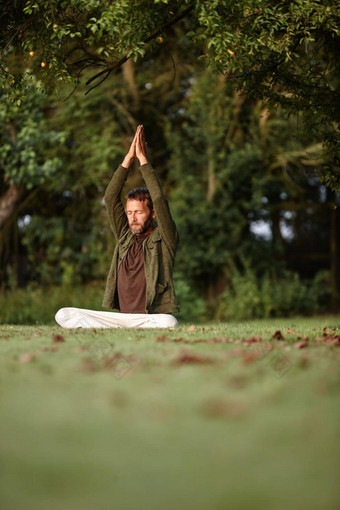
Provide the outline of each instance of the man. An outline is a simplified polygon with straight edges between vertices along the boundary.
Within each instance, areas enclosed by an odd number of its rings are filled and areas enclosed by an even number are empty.
[[[61,326],[69,328],[83,327],[174,327],[178,325],[177,320],[170,314],[179,311],[176,301],[172,273],[178,241],[178,233],[170,212],[167,200],[154,170],[147,160],[145,136],[143,126],[139,125],[129,150],[105,191],[105,201],[111,226],[117,241],[106,286],[102,307],[120,310],[121,313],[103,312],[71,308],[63,308],[56,313],[56,320]],[[138,188],[128,193],[125,210],[120,197],[132,163],[136,157],[139,161],[141,173],[148,188]],[[153,222],[157,216],[157,225]]]

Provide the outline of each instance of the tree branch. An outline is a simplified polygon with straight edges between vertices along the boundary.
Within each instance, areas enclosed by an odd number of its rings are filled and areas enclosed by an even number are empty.
[[[146,44],[152,40],[154,40],[157,36],[166,31],[172,26],[182,19],[190,12],[195,8],[192,4],[185,9],[181,11],[176,15],[172,19],[170,22],[164,25],[145,39],[144,39],[143,43]],[[87,94],[94,88],[101,84],[109,75],[113,71],[125,63],[130,57],[127,54],[119,60],[115,64],[111,64],[101,71],[89,79],[85,84],[88,85],[98,78],[104,74],[106,74],[103,80],[100,81],[99,84],[89,89],[86,93]]]

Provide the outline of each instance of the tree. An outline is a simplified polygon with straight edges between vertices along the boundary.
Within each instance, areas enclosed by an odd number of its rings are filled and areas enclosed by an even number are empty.
[[[181,239],[176,267],[193,287],[197,289],[216,305],[216,296],[230,284],[236,267],[244,266],[242,261],[246,260],[253,274],[260,278],[270,273],[273,279],[285,275],[285,270],[296,270],[304,279],[313,279],[320,268],[331,269],[333,281],[337,265],[335,259],[329,264],[330,243],[334,244],[334,250],[339,253],[339,242],[330,224],[332,206],[336,207],[336,200],[330,191],[322,190],[313,169],[324,162],[321,144],[309,144],[304,136],[292,136],[294,119],[287,120],[282,110],[270,114],[262,103],[235,93],[225,78],[212,77],[208,72],[195,70],[191,88],[177,109],[177,116],[171,114],[168,126],[168,144],[171,150],[170,176],[174,184],[171,199]],[[339,297],[339,287],[333,288],[334,304]]]
[[[15,81],[17,72],[15,55],[22,54],[33,66],[45,84],[71,79],[78,83],[81,73],[87,68],[98,68],[97,72],[87,80],[88,90],[97,85],[130,58],[137,60],[155,52],[166,52],[185,37],[190,40],[197,57],[205,59],[214,70],[222,74],[251,97],[267,101],[271,108],[280,105],[290,112],[304,112],[303,118],[309,130],[323,140],[327,152],[332,154],[333,162],[322,170],[322,176],[334,187],[339,185],[339,112],[336,106],[339,102],[339,18],[338,3],[334,0],[294,0],[290,1],[256,0],[237,1],[225,0],[122,0],[118,2],[93,0],[71,0],[64,5],[57,0],[18,0],[2,4],[1,19],[6,21],[0,40],[3,51],[2,76],[11,84]]]
[[[61,160],[57,153],[58,148],[64,140],[64,134],[62,130],[48,129],[44,115],[45,98],[32,76],[25,76],[26,95],[23,99],[19,99],[14,103],[6,100],[5,90],[1,90],[1,94],[4,100],[0,104],[0,123],[2,128],[0,134],[0,260],[4,257],[6,243],[8,244],[10,229],[6,228],[17,216],[22,203],[30,200],[37,189],[52,177],[61,166]],[[6,262],[2,261],[0,275],[3,276],[3,267]]]
[[[15,103],[4,101],[0,103],[0,122],[2,126],[0,137],[0,164],[2,173],[0,187],[3,194],[0,198],[0,231],[10,219],[17,205],[24,193],[42,184],[52,176],[62,164],[56,153],[57,146],[64,141],[64,133],[60,130],[46,130],[46,122],[44,118],[44,104],[45,98],[32,77],[27,77],[27,92],[24,100],[19,100]],[[47,149],[50,149],[49,156],[45,156]]]

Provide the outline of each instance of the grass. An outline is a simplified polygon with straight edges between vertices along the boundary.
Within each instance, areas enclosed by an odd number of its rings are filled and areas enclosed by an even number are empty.
[[[118,509],[193,509],[198,510],[249,509],[338,509],[340,501],[338,475],[339,464],[340,384],[340,350],[335,341],[340,332],[340,316],[200,325],[190,332],[187,326],[174,330],[64,330],[56,326],[0,326],[0,374],[1,500],[3,509],[96,510]],[[296,333],[308,336],[307,347],[295,348],[298,339]],[[271,338],[278,329],[284,335],[284,341]],[[251,342],[244,340],[260,335]]]

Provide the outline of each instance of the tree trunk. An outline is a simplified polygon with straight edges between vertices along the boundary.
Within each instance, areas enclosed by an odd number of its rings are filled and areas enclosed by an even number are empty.
[[[7,222],[15,212],[18,204],[22,197],[24,193],[24,189],[19,187],[15,184],[10,185],[10,186],[2,197],[0,197],[0,230],[2,230]]]
[[[135,72],[135,67],[133,62],[130,58],[122,67],[123,76],[124,80],[126,83],[130,93],[134,100],[136,107],[139,103],[139,93],[136,81]]]
[[[207,194],[207,201],[212,204],[216,189],[217,182],[216,180],[213,156],[213,152],[211,146],[208,146],[208,167],[207,169],[208,173]]]

